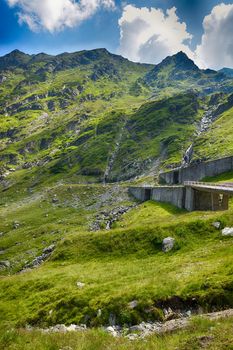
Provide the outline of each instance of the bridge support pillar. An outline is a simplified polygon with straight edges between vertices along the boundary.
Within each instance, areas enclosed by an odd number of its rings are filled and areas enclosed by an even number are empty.
[[[194,190],[190,187],[186,187],[185,192],[185,199],[184,208],[189,211],[191,211],[195,210],[195,205],[194,194]]]

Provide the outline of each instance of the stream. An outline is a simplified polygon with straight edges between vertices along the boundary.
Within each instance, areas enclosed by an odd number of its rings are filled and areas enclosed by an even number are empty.
[[[216,117],[214,114],[214,113],[218,107],[218,105],[214,105],[204,113],[204,114],[197,126],[196,130],[194,134],[194,138],[199,137],[200,135],[208,130],[216,118]],[[192,143],[187,149],[184,153],[181,166],[184,167],[188,166],[191,162],[193,154],[193,152],[194,140]]]

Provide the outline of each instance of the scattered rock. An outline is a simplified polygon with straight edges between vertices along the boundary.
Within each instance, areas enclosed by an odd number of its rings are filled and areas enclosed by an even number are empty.
[[[179,317],[178,316],[176,312],[174,312],[170,307],[167,309],[162,310],[164,311],[164,317],[166,321]]]
[[[97,231],[104,228],[107,230],[110,230],[112,226],[112,224],[118,220],[119,220],[120,217],[126,213],[131,209],[135,207],[136,206],[135,204],[127,207],[125,207],[121,206],[113,209],[110,211],[102,211],[96,216],[96,220],[95,221],[91,226],[91,230],[93,231]]]
[[[202,348],[206,347],[214,340],[214,336],[201,336],[197,338],[197,342]]]
[[[81,289],[85,287],[85,283],[83,283],[79,281],[76,283],[76,284],[79,289]]]
[[[7,78],[7,77],[3,75],[0,75],[0,84],[1,84],[8,79]]]
[[[114,325],[106,327],[103,329],[114,337],[124,336],[131,340],[142,339],[154,333],[157,334],[163,334],[170,333],[177,330],[181,330],[187,328],[190,324],[190,317],[179,317],[181,318],[174,319],[164,322],[142,322],[137,325],[129,327],[122,327]],[[63,324],[59,324],[45,329],[37,329],[44,333],[62,333],[80,331],[85,331],[87,328],[85,324],[78,325],[72,324],[69,327]],[[233,317],[233,309],[229,309],[227,310],[199,315],[205,319],[214,320],[220,320],[218,319]],[[199,336],[198,339],[200,345],[207,345],[212,341],[213,337],[211,336]],[[28,326],[26,328],[27,331],[33,331],[34,327]]]
[[[46,254],[51,254],[54,249],[55,249],[55,245],[53,244],[51,245],[50,246],[43,249],[43,253]]]
[[[10,265],[10,261],[6,260],[4,261],[0,261],[0,267],[6,268],[10,268],[11,264]]]
[[[79,325],[72,324],[69,326],[67,326],[63,324],[57,324],[59,325],[52,326],[46,329],[42,329],[42,332],[45,333],[62,333],[78,331],[83,331],[87,329],[86,325],[83,324]]]
[[[39,266],[46,260],[47,260],[55,248],[55,245],[53,244],[48,247],[44,248],[42,255],[36,257],[32,262],[28,263],[24,266],[23,270],[30,268],[35,268]]]
[[[132,309],[136,308],[138,304],[137,300],[134,300],[132,301],[128,304],[128,306],[131,310]]]
[[[220,229],[221,225],[221,223],[219,222],[215,222],[212,224],[216,229]]]
[[[233,236],[233,227],[227,227],[223,229],[222,232],[222,236]]]
[[[120,335],[117,330],[116,327],[112,326],[108,326],[106,329],[106,331],[112,335],[114,337],[116,337]]]
[[[162,247],[163,252],[168,252],[172,250],[174,246],[175,242],[175,239],[171,237],[168,237],[164,239],[163,238]]]
[[[102,314],[102,310],[100,309],[98,309],[97,314],[97,315],[99,318]]]
[[[14,221],[12,225],[14,229],[16,229],[20,227],[20,223],[18,221]]]
[[[0,237],[1,237],[5,234],[3,232],[0,232]]]
[[[57,194],[55,194],[52,199],[52,203],[57,203],[59,201],[56,195]]]

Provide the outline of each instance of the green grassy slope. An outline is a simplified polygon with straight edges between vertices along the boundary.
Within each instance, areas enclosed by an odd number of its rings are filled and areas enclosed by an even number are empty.
[[[69,177],[81,182],[84,180],[90,182],[107,180],[128,179],[142,174],[155,165],[173,166],[180,163],[183,153],[192,140],[196,127],[208,103],[208,99],[201,96],[216,91],[229,92],[232,88],[232,81],[216,72],[201,71],[183,54],[178,54],[166,60],[157,66],[139,64],[133,63],[119,56],[111,54],[103,49],[54,56],[42,54],[31,56],[16,51],[0,59],[0,171],[6,181],[5,185],[17,178],[17,181],[25,182],[25,173],[22,169],[36,178],[35,181],[46,182],[48,177],[53,177],[55,182],[60,178]],[[147,84],[147,79],[157,83],[163,78],[165,85],[159,87],[157,93],[153,84]],[[188,83],[190,88],[197,92],[187,92]],[[204,92],[205,87],[210,88],[209,92]],[[213,158],[213,152],[206,151]],[[211,90],[212,84],[217,88]],[[17,174],[10,174],[15,170]]]
[[[214,158],[218,158],[226,156],[233,154],[233,141],[232,137],[233,131],[233,108],[231,107],[226,111],[214,122],[209,131],[205,133],[199,138],[196,141],[194,147],[195,156],[202,159],[209,158],[209,159]]]
[[[13,268],[2,270],[3,274],[12,273],[20,269],[25,262],[40,254],[43,248],[55,241],[56,247],[50,259],[40,267],[21,274],[2,277],[0,281],[1,289],[1,322],[19,326],[27,323],[45,325],[60,323],[86,323],[90,325],[108,324],[110,317],[115,317],[118,324],[137,323],[145,319],[150,320],[163,319],[161,305],[173,305],[173,297],[179,300],[178,304],[185,308],[201,306],[208,311],[214,306],[219,308],[232,306],[232,237],[223,238],[219,231],[212,226],[213,221],[220,220],[223,226],[232,224],[232,209],[227,213],[189,213],[178,211],[172,207],[148,202],[131,211],[110,231],[88,232],[87,221],[91,219],[99,200],[91,198],[85,203],[86,208],[82,211],[79,205],[75,206],[79,199],[82,203],[88,193],[88,188],[84,188],[84,193],[79,189],[75,196],[73,187],[71,193],[60,189],[59,203],[49,205],[47,201],[39,203],[35,202],[29,207],[26,203],[20,208],[15,208],[13,203],[8,209],[2,207],[1,211],[5,219],[0,227],[5,233],[1,239],[1,247],[4,251],[1,259],[9,259]],[[167,254],[161,251],[162,239],[172,235],[176,240],[175,250]],[[20,219],[20,228],[12,229],[12,219]],[[133,300],[138,300],[138,306],[134,309],[129,308],[129,303]],[[77,281],[86,284],[82,289],[78,288]],[[96,191],[103,197],[103,192],[97,187]],[[52,190],[48,196],[54,198]],[[63,206],[69,201],[66,210]],[[114,201],[113,197],[107,205]],[[94,188],[89,188],[91,194]],[[101,308],[102,314],[97,313]]]
[[[113,341],[99,330],[91,331],[81,335],[80,345],[74,345],[77,335],[56,336],[46,335],[42,340],[39,333],[28,333],[24,330],[10,330],[28,325],[45,326],[61,323],[84,323],[90,326],[106,325],[114,320],[121,325],[164,319],[164,308],[188,310],[208,310],[232,307],[233,280],[232,261],[232,237],[222,237],[221,232],[212,225],[218,220],[222,227],[233,226],[233,202],[227,212],[187,212],[168,205],[151,202],[140,204],[128,195],[126,185],[122,183],[103,185],[104,181],[126,180],[153,170],[178,165],[187,147],[194,141],[194,158],[216,158],[216,146],[220,156],[232,153],[231,142],[232,129],[231,81],[218,81],[222,76],[215,72],[199,71],[185,58],[176,57],[159,67],[136,64],[100,49],[56,56],[42,54],[31,56],[16,51],[0,60],[0,272],[0,342],[4,349],[23,348],[61,349],[65,341],[73,348],[108,349],[132,347],[126,339]],[[186,331],[163,338],[152,337],[147,343],[135,342],[135,349],[152,348],[156,344],[162,349],[177,347],[180,337],[185,337],[181,349],[191,349],[192,337]],[[195,131],[206,110],[215,102],[220,104],[216,118],[211,129],[196,137]],[[41,266],[31,269],[32,262],[52,244],[55,250]],[[162,250],[162,239],[171,236],[175,238],[175,248],[166,255]],[[187,91],[188,81],[176,69],[193,72],[190,87],[200,86],[199,92]],[[221,327],[214,323],[216,333],[212,344],[217,350],[221,337]],[[206,331],[208,326],[192,325],[196,337]],[[111,224],[111,229],[106,229],[118,211],[127,210],[134,207]],[[224,174],[212,181],[230,181],[233,174]],[[211,92],[223,89],[220,95],[205,96],[209,84]],[[151,70],[158,75],[152,76],[153,84],[144,81],[151,75]],[[222,332],[227,332],[230,324],[226,321],[222,325]],[[154,84],[157,78],[164,85],[157,88]],[[130,303],[136,300],[138,304],[133,309]]]

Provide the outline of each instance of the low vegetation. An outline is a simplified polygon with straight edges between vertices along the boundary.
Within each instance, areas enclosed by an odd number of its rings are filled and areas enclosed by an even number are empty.
[[[102,49],[55,56],[41,54],[32,57],[16,51],[0,59],[1,84],[0,97],[0,289],[0,347],[7,350],[16,350],[143,349],[227,349],[232,349],[231,319],[217,322],[194,318],[188,329],[169,334],[130,341],[127,337],[113,338],[102,328],[114,323],[123,327],[147,321],[152,322],[165,321],[167,309],[177,318],[182,313],[194,314],[233,307],[232,236],[222,237],[221,228],[233,226],[233,201],[227,212],[187,212],[166,204],[152,202],[140,203],[128,195],[128,183],[155,183],[158,170],[179,165],[187,148],[194,143],[193,160],[216,158],[216,146],[220,155],[231,154],[232,80],[212,71],[201,71],[182,53],[167,59],[158,66],[135,64]],[[41,333],[38,329],[62,323],[86,324],[88,331],[62,334]],[[210,130],[197,135],[197,127],[208,109],[214,108],[215,113]],[[166,253],[161,248],[165,237],[174,237],[175,244],[172,250]],[[233,173],[228,173],[207,181],[233,181]],[[186,77],[190,72],[190,82]]]

